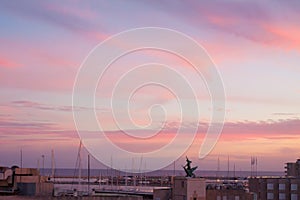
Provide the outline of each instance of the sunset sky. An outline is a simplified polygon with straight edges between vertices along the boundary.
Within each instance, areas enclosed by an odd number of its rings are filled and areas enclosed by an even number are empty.
[[[133,148],[131,143],[117,136],[119,131],[108,116],[100,112],[102,103],[109,100],[109,93],[118,77],[122,76],[123,71],[127,66],[141,64],[137,61],[164,61],[186,76],[197,89],[197,100],[200,105],[201,124],[196,139],[191,147],[183,156],[188,155],[201,170],[216,170],[218,156],[221,161],[221,169],[227,170],[227,157],[230,157],[231,166],[235,163],[237,169],[250,170],[250,156],[257,156],[259,170],[270,170],[283,171],[284,163],[300,158],[300,3],[296,1],[239,1],[235,0],[202,2],[194,0],[180,1],[151,1],[145,0],[115,1],[18,1],[2,0],[0,4],[0,89],[1,93],[0,104],[0,165],[9,166],[20,163],[20,150],[23,150],[23,167],[36,167],[41,155],[46,155],[45,166],[50,167],[51,148],[55,151],[56,167],[61,168],[67,167],[74,168],[79,144],[79,139],[73,119],[72,108],[72,93],[76,75],[82,62],[96,45],[113,35],[129,29],[144,27],[159,27],[171,29],[181,32],[191,37],[204,47],[216,65],[222,78],[226,95],[226,112],[224,128],[217,144],[211,153],[204,159],[198,160],[198,152],[210,119],[209,95],[205,89],[205,84],[198,80],[186,63],[165,53],[148,50],[131,55],[115,63],[104,79],[103,85],[100,82],[96,95],[98,120],[105,124],[104,128],[111,140],[124,148]],[[143,127],[151,122],[147,113],[150,106],[158,103],[173,111],[174,96],[158,87],[146,87],[131,99],[134,122]],[[143,152],[160,146],[171,140],[174,129],[178,128],[178,117],[176,112],[170,114],[166,121],[154,110],[154,120],[148,130],[138,129],[134,130],[136,134],[141,134],[155,128],[164,122],[165,126],[159,138],[154,138],[146,144],[140,143],[133,146]],[[195,127],[194,121],[183,121],[187,136],[189,129]],[[120,120],[126,129],[133,129],[129,121],[121,115]],[[153,69],[158,76],[168,76],[168,72]],[[177,168],[184,164],[184,157],[178,161]],[[121,88],[124,93],[130,93],[128,86]],[[102,167],[100,163],[94,160],[93,167]],[[140,76],[146,78],[149,74],[142,71]],[[82,112],[93,108],[85,107]],[[90,126],[87,118],[86,127]]]

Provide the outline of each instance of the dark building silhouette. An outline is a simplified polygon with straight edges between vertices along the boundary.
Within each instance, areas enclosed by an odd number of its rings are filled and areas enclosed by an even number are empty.
[[[286,166],[285,167],[286,169],[285,174],[286,172],[286,176],[300,177],[300,159],[296,159],[298,160],[294,163],[290,162],[291,163],[286,163]]]

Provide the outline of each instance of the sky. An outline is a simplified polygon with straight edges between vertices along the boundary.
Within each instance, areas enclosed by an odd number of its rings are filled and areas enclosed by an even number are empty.
[[[300,156],[300,20],[300,3],[296,1],[239,1],[235,0],[202,2],[194,0],[154,1],[143,0],[115,1],[16,1],[2,0],[0,8],[0,137],[0,165],[9,166],[16,164],[20,166],[20,149],[23,153],[23,167],[36,167],[41,160],[41,155],[45,155],[46,167],[50,167],[51,149],[55,152],[56,168],[74,168],[80,141],[73,118],[73,108],[83,115],[93,107],[72,107],[72,93],[77,74],[82,63],[96,45],[119,33],[130,29],[146,27],[159,27],[175,30],[191,37],[204,48],[215,64],[222,79],[226,96],[225,123],[220,137],[210,154],[203,159],[198,159],[198,152],[210,122],[211,110],[210,97],[205,85],[186,62],[175,56],[167,53],[150,50],[139,51],[126,56],[112,64],[102,80],[97,84],[95,111],[103,130],[114,144],[128,150],[146,152],[163,146],[172,140],[177,128],[184,125],[184,136],[189,137],[189,132],[197,127],[197,134],[192,145],[176,162],[176,168],[180,169],[186,155],[190,157],[200,170],[216,170],[218,157],[221,162],[220,168],[226,170],[228,155],[231,165],[242,170],[250,170],[250,156],[258,157],[258,170],[284,171],[284,163],[294,161]],[[181,121],[175,94],[156,85],[142,87],[133,94],[128,105],[132,119],[120,111],[117,116],[122,127],[117,126],[112,119],[111,111],[107,107],[112,100],[111,93],[117,81],[133,66],[152,62],[167,64],[181,75],[186,77],[197,93],[196,97],[187,96],[180,102],[187,106],[194,97],[199,104],[200,117],[198,122],[188,117]],[[141,79],[152,77],[168,77],[170,72],[152,64],[151,71],[141,68],[137,76]],[[143,142],[130,140],[120,133],[130,131],[136,136],[152,134],[159,129],[159,135]],[[119,87],[120,96],[114,98],[117,107],[123,104],[122,94],[130,95],[134,87],[124,79],[125,83]],[[90,128],[88,116],[84,122],[86,127],[84,131],[98,132]],[[101,163],[93,159],[93,167],[104,167]],[[174,154],[169,152],[161,155],[166,159]],[[192,117],[195,108],[188,108]],[[196,56],[194,52],[187,53]],[[135,80],[133,75],[129,80]],[[175,81],[169,78],[170,83]],[[150,107],[157,104],[161,106]]]

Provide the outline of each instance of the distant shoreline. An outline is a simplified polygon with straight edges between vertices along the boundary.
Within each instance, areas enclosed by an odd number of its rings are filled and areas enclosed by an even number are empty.
[[[160,170],[146,173],[142,171],[138,173],[126,172],[119,171],[114,169],[90,169],[90,177],[111,176],[134,176],[134,175],[138,176],[142,175],[143,176],[171,176],[175,175],[180,176],[186,175],[183,170]],[[214,170],[200,170],[200,169],[195,172],[196,176],[207,177],[213,177],[217,176],[224,177],[239,177],[258,176],[283,176],[286,174],[282,171],[246,171],[242,171],[238,170],[234,171],[227,171],[223,170],[218,171]],[[54,171],[56,177],[78,177],[78,169],[62,168],[58,168]],[[40,173],[43,175],[48,176],[52,174],[52,169],[48,168],[40,169]],[[87,169],[82,169],[81,173],[82,177],[87,176]]]

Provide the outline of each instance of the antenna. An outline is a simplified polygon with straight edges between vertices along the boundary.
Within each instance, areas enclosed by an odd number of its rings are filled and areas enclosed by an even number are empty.
[[[258,175],[257,172],[257,168],[258,162],[257,161],[257,157],[255,158],[256,168],[256,177]]]
[[[253,157],[251,155],[251,162],[250,160],[251,170],[251,178],[253,175]]]

